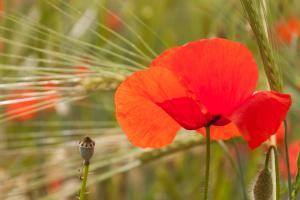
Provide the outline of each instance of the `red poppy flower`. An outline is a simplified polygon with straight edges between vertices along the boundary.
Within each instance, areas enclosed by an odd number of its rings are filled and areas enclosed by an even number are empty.
[[[293,141],[289,146],[289,158],[290,166],[291,176],[294,177],[297,175],[298,170],[297,163],[300,150],[300,141]],[[286,162],[284,157],[280,157],[280,168],[284,176],[284,177],[288,177],[288,174],[286,166]]]
[[[286,21],[278,23],[276,28],[279,38],[280,39],[284,42],[290,43],[294,37],[299,37],[300,35],[300,20],[296,18],[291,18]]]
[[[245,46],[236,42],[218,38],[216,39],[205,39],[189,43],[183,46],[169,49],[156,58],[148,69],[136,72],[130,76],[120,85],[115,94],[116,114],[117,120],[131,142],[135,145],[141,147],[162,147],[172,142],[178,130],[182,127],[188,130],[198,130],[206,126],[212,125],[212,138],[222,139],[241,134],[248,141],[251,148],[255,148],[275,133],[284,118],[291,104],[291,99],[289,95],[270,91],[264,91],[254,92],[258,77],[258,70],[253,56]]]
[[[39,102],[39,100],[38,99],[31,96],[25,96],[24,94],[32,93],[35,91],[31,90],[17,90],[19,91],[15,91],[12,93],[16,95],[14,99],[10,99],[10,100],[14,101],[6,106],[5,111],[6,115],[9,116],[15,116],[15,118],[14,119],[18,121],[26,121],[31,119],[36,116],[37,112],[35,110],[37,109],[33,106]]]

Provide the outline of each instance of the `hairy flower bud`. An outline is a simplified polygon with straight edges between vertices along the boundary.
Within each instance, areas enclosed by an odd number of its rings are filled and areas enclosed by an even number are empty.
[[[265,169],[261,170],[254,186],[253,190],[254,196],[254,200],[270,200],[270,199],[272,196],[273,190],[272,177],[270,172],[268,168],[263,168]]]

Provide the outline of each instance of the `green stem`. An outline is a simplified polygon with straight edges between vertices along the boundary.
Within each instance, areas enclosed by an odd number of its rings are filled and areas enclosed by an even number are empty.
[[[84,163],[83,172],[83,178],[81,187],[79,200],[85,200],[86,198],[86,190],[87,180],[89,168],[89,163]]]
[[[235,149],[237,157],[238,157],[237,162],[239,164],[236,164],[235,160],[234,160],[229,152],[228,148],[224,142],[224,141],[219,140],[221,141],[216,141],[223,150],[225,154],[229,160],[232,167],[236,172],[240,180],[243,194],[244,200],[248,200],[246,188],[244,180],[244,174],[242,168],[240,157],[237,147],[234,141],[233,140],[233,145]]]
[[[208,190],[209,182],[210,166],[210,128],[208,125],[206,128],[206,162],[205,179],[204,196],[204,200],[207,200],[208,198]]]
[[[270,146],[266,156],[265,164],[265,168],[268,168],[272,150],[273,150],[274,155],[275,167],[275,179],[276,195],[276,200],[280,200],[280,185],[279,174],[279,170],[278,155],[277,150],[275,146]]]
[[[288,144],[287,131],[287,123],[285,119],[284,121],[284,130],[285,128],[284,134],[285,132],[284,137],[285,153],[286,155],[285,156],[287,169],[288,175],[288,187],[289,195],[289,199],[291,199],[292,189],[291,177],[290,164]]]
[[[239,170],[241,186],[242,186],[243,196],[245,200],[247,200],[247,195],[246,188],[244,180],[244,175],[242,166],[241,161],[240,155],[236,144],[235,141],[233,143],[237,158],[237,165]]]

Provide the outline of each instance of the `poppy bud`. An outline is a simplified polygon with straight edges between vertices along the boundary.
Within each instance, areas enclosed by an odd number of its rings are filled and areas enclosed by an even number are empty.
[[[79,143],[79,148],[80,154],[84,161],[84,164],[87,165],[89,164],[89,161],[92,156],[93,156],[95,143],[90,137],[87,136],[83,138]]]
[[[272,196],[273,190],[272,177],[270,172],[268,168],[263,168],[265,169],[261,170],[254,186],[253,192],[254,194],[254,200],[269,200]]]

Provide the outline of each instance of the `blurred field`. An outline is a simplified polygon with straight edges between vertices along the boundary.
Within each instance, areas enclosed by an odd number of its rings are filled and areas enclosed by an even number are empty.
[[[127,140],[115,120],[114,107],[114,90],[123,79],[133,72],[147,67],[153,58],[165,49],[202,38],[222,37],[241,42],[247,45],[255,56],[261,71],[258,89],[268,89],[267,83],[256,42],[239,0],[191,0],[187,1],[175,0],[54,0],[2,0],[0,21],[0,199],[16,200],[43,199],[75,199],[80,187],[80,173],[82,162],[78,150],[78,141],[87,134],[96,141],[95,153],[91,163],[91,173],[88,180],[89,199],[106,200],[175,200],[180,199],[197,200],[202,198],[205,164],[205,150],[201,135],[182,130],[174,144],[162,150],[148,149],[144,150],[133,147]],[[241,138],[237,138],[226,141],[213,142],[213,150],[211,174],[210,197],[215,200],[244,200],[242,178],[246,187],[244,192],[248,195],[259,170],[264,162],[264,146],[252,152]],[[267,1],[268,8],[267,25],[271,32],[271,40],[275,49],[274,53],[284,78],[284,90],[293,96],[293,104],[288,117],[290,143],[299,140],[300,98],[300,44],[297,36],[290,42],[283,41],[278,34],[277,24],[286,22],[290,17],[300,17],[300,1],[294,0]],[[282,177],[282,195],[286,196],[287,188],[286,177]],[[280,148],[281,159],[283,154]]]

